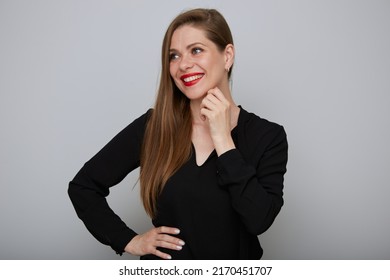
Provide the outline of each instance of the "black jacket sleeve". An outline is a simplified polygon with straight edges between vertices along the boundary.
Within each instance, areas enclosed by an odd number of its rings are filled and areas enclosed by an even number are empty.
[[[287,151],[288,147],[286,134],[282,126],[265,121],[256,121],[257,125],[248,125],[245,127],[246,131],[240,133],[244,139],[237,139],[238,147],[221,155],[218,160],[218,164],[219,184],[223,187],[227,188],[231,196],[232,204],[234,208],[240,216],[244,226],[249,233],[254,235],[258,235],[264,232],[270,227],[280,210],[283,204],[283,185],[287,162]]]
[[[85,164],[69,184],[68,193],[78,216],[84,223],[93,236],[102,243],[111,246],[118,254],[122,254],[126,245],[136,234],[132,229],[128,228],[124,222],[115,214],[109,206],[106,199],[109,193],[109,188],[121,182],[127,175],[131,171],[139,167],[139,161],[142,142],[148,114],[150,110],[125,128],[118,134],[93,157]]]

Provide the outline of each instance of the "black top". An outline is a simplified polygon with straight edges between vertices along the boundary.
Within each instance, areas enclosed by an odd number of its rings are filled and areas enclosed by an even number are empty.
[[[214,150],[203,165],[198,166],[196,162],[195,151],[193,146],[191,158],[168,180],[158,201],[157,207],[158,213],[152,224],[156,226],[168,226],[180,228],[181,232],[178,236],[186,243],[180,251],[159,248],[170,254],[173,259],[259,259],[263,255],[257,236],[269,228],[283,205],[283,183],[287,160],[287,139],[283,127],[248,112],[241,108],[237,126],[232,130],[232,138],[237,148],[218,156]],[[152,110],[150,110],[129,125],[116,136],[90,160],[86,163],[70,183],[68,192],[78,215],[83,221],[88,229],[99,241],[112,247],[117,253],[122,254],[126,245],[136,235],[109,207],[105,198],[109,193],[109,188],[119,183],[130,172],[139,166],[140,151],[147,119]],[[147,255],[140,259],[156,259],[155,255]]]

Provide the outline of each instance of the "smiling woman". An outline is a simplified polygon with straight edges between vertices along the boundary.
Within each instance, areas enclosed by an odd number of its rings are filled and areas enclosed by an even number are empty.
[[[222,90],[231,101],[230,92],[226,70],[232,66],[234,59],[234,48],[232,44],[226,45],[224,49],[220,50],[212,41],[207,38],[205,33],[202,29],[188,25],[176,29],[172,36],[170,51],[171,55],[170,68],[170,74],[174,80],[177,87],[192,101],[205,97],[209,89],[217,87]]]
[[[111,246],[119,255],[125,252],[148,259],[260,259],[263,253],[257,237],[271,226],[283,204],[283,183],[286,170],[288,145],[285,132],[282,126],[263,119],[235,104],[230,91],[229,81],[234,61],[235,50],[229,26],[218,11],[211,9],[196,9],[182,13],[170,24],[163,40],[162,53],[162,71],[159,89],[154,107],[130,124],[84,165],[69,185],[69,194],[77,213],[88,229],[100,242]],[[140,166],[141,197],[146,211],[152,219],[154,227],[145,233],[138,234],[127,226],[110,208],[106,200],[110,188],[124,179],[128,174]]]

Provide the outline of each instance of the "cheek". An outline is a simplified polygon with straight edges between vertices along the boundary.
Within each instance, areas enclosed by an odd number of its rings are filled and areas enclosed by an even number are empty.
[[[169,69],[171,77],[174,79],[177,78],[175,77],[178,69],[177,64],[173,63],[170,63]]]
[[[180,83],[180,79],[176,77],[177,70],[178,70],[176,65],[174,64],[170,64],[170,68],[169,69],[171,78],[172,78],[174,83],[175,83],[176,86],[180,88],[181,84]]]
[[[222,70],[221,69],[224,71],[224,64],[222,60],[218,58],[212,57],[211,58],[202,60],[203,61],[199,61],[199,65],[203,68],[213,73],[214,74],[218,73]]]
[[[174,74],[172,73],[174,73],[172,65],[170,65],[169,69],[171,77],[174,78]]]

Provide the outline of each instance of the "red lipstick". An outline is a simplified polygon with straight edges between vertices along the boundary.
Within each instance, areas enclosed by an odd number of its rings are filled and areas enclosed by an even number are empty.
[[[203,73],[189,73],[181,76],[180,78],[183,82],[185,86],[190,87],[188,86],[192,86],[199,82],[200,80],[204,75]]]

